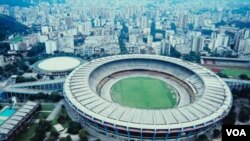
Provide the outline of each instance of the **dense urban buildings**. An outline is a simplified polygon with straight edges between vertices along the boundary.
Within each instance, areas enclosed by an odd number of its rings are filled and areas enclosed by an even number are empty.
[[[143,1],[136,4],[131,1],[126,1],[113,0],[112,2],[103,1],[99,3],[97,0],[81,2],[76,0],[66,2],[68,4],[58,3],[54,3],[50,4],[45,2],[38,3],[36,7],[32,6],[26,7],[12,7],[5,5],[0,5],[0,12],[5,15],[12,16],[25,25],[31,28],[40,31],[24,37],[15,35],[9,37],[11,44],[11,50],[16,51],[21,51],[29,50],[31,46],[39,42],[45,43],[46,51],[47,54],[54,54],[55,51],[70,53],[76,53],[82,55],[108,54],[111,55],[121,53],[117,50],[122,43],[129,53],[138,53],[161,54],[161,40],[167,40],[171,46],[182,53],[187,54],[191,51],[199,53],[206,52],[208,48],[214,53],[220,56],[233,56],[238,55],[243,57],[249,55],[249,32],[248,17],[243,15],[250,15],[247,9],[248,3],[241,3],[225,1],[214,1],[207,5],[207,0],[200,0],[196,2],[187,1],[183,3],[179,2],[175,3],[170,0],[162,1]],[[243,11],[237,10],[242,7],[246,7]],[[114,45],[108,49],[107,44]],[[111,2],[115,4],[109,5]]]

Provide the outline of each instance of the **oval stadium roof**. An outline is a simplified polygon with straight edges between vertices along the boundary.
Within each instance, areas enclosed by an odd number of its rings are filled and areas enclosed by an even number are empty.
[[[54,57],[50,58],[39,61],[33,65],[33,67],[34,69],[39,71],[40,72],[48,73],[51,72],[61,72],[68,71],[72,70],[81,64],[82,64],[83,60],[79,58],[73,57]]]
[[[232,104],[232,96],[228,87],[225,82],[212,72],[196,64],[183,61],[179,59],[162,56],[152,55],[120,55],[107,57],[91,61],[80,66],[73,71],[67,78],[64,85],[64,89],[66,100],[76,107],[80,112],[89,116],[93,119],[97,119],[103,122],[111,123],[115,125],[129,127],[129,128],[152,129],[173,129],[191,127],[198,125],[204,125],[212,121],[213,122],[220,120],[230,109]],[[200,77],[204,84],[205,89],[201,96],[193,102],[188,105],[171,109],[140,109],[125,107],[113,102],[108,101],[99,96],[99,95],[90,88],[89,79],[90,74],[97,68],[105,64],[110,62],[126,60],[127,59],[150,59],[162,61],[180,66],[189,70]]]

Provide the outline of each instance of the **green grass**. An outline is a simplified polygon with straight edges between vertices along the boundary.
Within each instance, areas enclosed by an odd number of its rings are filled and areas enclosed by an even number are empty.
[[[31,123],[33,124],[28,124],[26,129],[25,129],[16,136],[15,137],[14,141],[29,141],[34,134],[35,134],[35,130],[38,124],[36,123]]]
[[[130,77],[132,78],[127,78],[119,81],[112,87],[111,92],[112,98],[115,102],[125,106],[137,108],[154,109],[171,108],[175,106],[176,102],[176,97],[175,92],[174,92],[172,87],[166,83],[164,81],[152,78],[146,77]]]
[[[17,36],[12,39],[10,40],[13,42],[19,42],[23,40],[23,37],[21,36]]]
[[[239,78],[240,73],[241,74],[245,74],[249,76],[247,77],[250,77],[250,70],[244,69],[230,68],[224,68],[220,71],[223,73],[229,76],[229,77],[238,78]]]
[[[37,112],[36,119],[45,119],[49,116],[50,112],[39,112],[38,114]]]
[[[58,114],[51,122],[52,126],[53,126],[59,123],[58,122],[57,120],[60,115],[63,115],[68,117],[68,119],[65,123],[61,124],[64,128],[68,128],[69,124],[69,123],[71,120],[65,108],[62,108],[60,112]]]
[[[42,111],[51,111],[55,108],[54,104],[42,104],[41,107],[42,105],[41,110]]]

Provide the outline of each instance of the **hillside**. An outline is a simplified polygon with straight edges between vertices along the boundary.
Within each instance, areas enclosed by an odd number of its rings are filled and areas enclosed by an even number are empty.
[[[0,13],[0,41],[4,40],[8,36],[15,33],[25,33],[28,29],[29,28],[24,25],[18,22],[13,18],[8,16],[2,15]]]
[[[26,7],[31,6],[37,4],[41,2],[47,2],[52,3],[56,0],[32,0],[34,1],[28,0],[0,0],[0,5],[1,5],[5,4],[10,6],[13,7],[13,6]],[[67,1],[65,0],[57,0],[57,3],[64,3]]]
[[[7,5],[12,6],[16,6],[25,7],[30,6],[30,3],[28,1],[30,0],[0,0],[0,5],[6,4]]]

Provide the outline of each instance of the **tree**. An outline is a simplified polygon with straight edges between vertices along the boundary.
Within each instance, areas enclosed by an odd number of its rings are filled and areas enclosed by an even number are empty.
[[[239,121],[241,122],[245,122],[249,121],[250,117],[250,108],[246,106],[242,106],[239,113]]]
[[[208,137],[204,134],[201,135],[200,134],[196,140],[197,141],[210,141]]]
[[[16,83],[30,82],[32,82],[36,81],[36,79],[32,77],[28,78],[25,78],[21,76],[17,76],[16,79]]]
[[[100,54],[97,54],[96,53],[92,54],[92,57],[95,58],[99,58],[100,56]]]
[[[192,51],[187,55],[184,55],[183,57],[183,61],[184,60],[192,62],[200,63],[200,54]]]
[[[240,79],[244,80],[248,80],[248,75],[244,74],[240,74],[239,77]]]
[[[19,68],[21,70],[25,72],[30,68],[24,63],[26,62],[20,59],[17,60],[17,61],[13,63],[14,66]]]
[[[214,129],[213,134],[213,138],[217,138],[220,137],[221,133],[222,132],[218,129]]]
[[[43,77],[39,74],[37,74],[36,77],[37,79],[41,79]]]
[[[43,141],[45,137],[45,132],[40,133],[39,132],[35,133],[35,135],[29,140],[32,141]]]
[[[30,63],[28,64],[33,64],[39,60],[38,57],[39,56],[34,56],[29,58],[26,60]]]
[[[7,50],[10,50],[10,45],[7,43],[0,43],[0,54],[3,55],[1,54],[5,54],[9,51]],[[1,37],[0,36],[0,38],[1,38]]]
[[[216,74],[218,75],[218,76],[222,78],[230,78],[225,74],[220,72]]]
[[[80,124],[76,122],[72,121],[70,122],[69,123],[69,127],[67,131],[68,133],[73,134],[78,134],[79,130],[82,128]]]
[[[29,57],[33,57],[36,56],[45,51],[45,43],[40,43],[38,44],[37,45],[37,46],[32,47],[28,52],[27,56]]]
[[[230,111],[228,115],[224,118],[223,123],[225,125],[234,125],[236,120],[236,114],[234,110],[235,110],[235,107],[233,106]]]
[[[94,36],[94,32],[92,30],[90,33],[90,36]]]
[[[57,123],[63,124],[67,121],[69,120],[68,116],[64,114],[62,114],[64,115],[60,114],[57,120],[59,122]]]
[[[27,32],[28,28],[28,27],[22,24],[17,21],[16,20],[15,18],[1,14],[0,17],[0,41],[5,40],[6,40],[8,36],[15,34],[19,34]],[[19,0],[18,2],[16,1],[12,1],[8,0],[9,1],[4,0],[6,1],[1,1],[0,3],[1,3],[0,5],[8,3],[8,4],[11,3],[13,4],[14,2],[15,4],[16,6],[16,3],[19,3]],[[6,44],[8,43],[3,43]]]
[[[38,124],[38,126],[37,126],[35,135],[29,140],[32,141],[42,141],[44,140],[46,131],[49,131],[51,129],[51,125],[50,122],[47,121],[43,119],[41,119]]]
[[[51,127],[51,123],[43,119],[41,119],[38,124],[38,126],[36,130],[37,132],[41,131],[45,131],[45,132],[50,130],[52,126]]]
[[[172,57],[179,58],[181,57],[181,53],[177,51],[174,47],[171,46],[170,53],[171,58]]]
[[[30,95],[29,97],[29,100],[33,101],[36,100],[44,100],[46,101],[57,102],[59,101],[64,97],[62,96],[57,92],[53,92],[49,95],[50,94],[45,94],[41,92],[34,95]]]
[[[72,141],[71,137],[70,136],[69,134],[68,136],[60,139],[60,141]]]
[[[61,52],[59,50],[55,50],[54,53],[55,54],[59,54]]]
[[[50,96],[50,100],[53,102],[57,102],[61,100],[63,97],[57,92],[52,92]]]
[[[128,32],[128,28],[125,24],[124,22],[123,25],[123,26],[121,30],[121,33],[118,39],[120,48],[121,54],[126,54],[128,52],[126,46],[125,45],[125,41],[128,41],[129,39]]]
[[[29,100],[33,101],[36,100],[41,100],[42,99],[47,100],[49,96],[47,95],[49,94],[45,94],[41,92],[38,93],[34,95],[30,95],[29,98]]]
[[[86,130],[82,129],[78,131],[80,132],[79,133],[80,141],[88,141],[87,134],[88,136],[88,132]]]
[[[54,80],[54,76],[50,75],[52,76],[49,76],[50,81],[51,80]]]
[[[247,98],[250,99],[250,88],[245,88],[241,90],[240,89],[240,93],[239,97],[243,98]]]
[[[4,72],[4,69],[0,66],[0,74],[1,76]]]
[[[4,71],[8,74],[10,75],[18,73],[17,67],[12,64],[8,64],[4,67]]]
[[[209,52],[207,53],[211,53],[211,49],[207,46],[205,46],[203,50]]]
[[[59,135],[59,133],[57,131],[53,130],[52,130],[48,139],[48,141],[54,141],[58,139]]]

